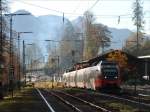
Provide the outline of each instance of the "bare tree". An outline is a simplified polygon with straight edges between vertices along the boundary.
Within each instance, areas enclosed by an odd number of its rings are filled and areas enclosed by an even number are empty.
[[[127,38],[125,46],[124,45],[123,50],[133,55],[137,56],[137,34],[135,33],[133,33]],[[142,34],[144,33],[140,33],[138,34],[139,36],[138,42],[139,40],[138,49],[138,55],[145,55],[150,53],[150,48],[149,50],[150,46],[150,40],[144,35]]]
[[[6,36],[6,30],[5,30],[7,26],[6,23],[6,22],[3,16],[3,13],[7,11],[8,7],[7,8],[7,4],[5,0],[1,1],[3,0],[0,0],[0,99],[1,99],[3,98],[2,91],[3,93],[2,86],[7,84],[7,82],[4,82],[6,78],[7,80],[8,76],[6,76],[6,75],[9,75],[7,74],[6,73],[5,77],[2,76],[7,72],[4,73],[5,70],[3,69],[4,67],[7,63],[8,58],[5,54],[5,56],[3,55],[4,53],[4,47],[6,47],[6,38],[5,40]]]
[[[99,51],[99,48],[102,48],[103,51],[104,47],[108,47],[110,44],[111,33],[108,29],[107,26],[105,26],[101,24],[97,24],[95,23],[95,19],[93,14],[91,12],[87,11],[88,12],[85,12],[84,16],[85,26],[84,24],[85,29],[85,33],[86,37],[85,35],[84,48],[84,59],[87,59],[97,56]]]
[[[31,67],[31,65],[32,63],[33,65],[33,61],[37,61],[36,62],[38,61],[40,64],[40,60],[44,59],[43,58],[43,55],[40,47],[38,43],[32,43],[32,45],[28,45],[30,46],[26,45],[26,62],[29,66],[30,64],[30,66],[27,67]]]

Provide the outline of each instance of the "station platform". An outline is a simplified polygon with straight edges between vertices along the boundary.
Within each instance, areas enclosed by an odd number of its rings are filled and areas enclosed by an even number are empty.
[[[11,95],[6,97],[4,97],[4,99],[0,101],[0,112],[47,112],[48,110],[48,109],[39,95],[35,88],[29,87],[25,87],[27,88],[23,88],[20,92],[19,90],[15,92],[14,93],[13,99]]]

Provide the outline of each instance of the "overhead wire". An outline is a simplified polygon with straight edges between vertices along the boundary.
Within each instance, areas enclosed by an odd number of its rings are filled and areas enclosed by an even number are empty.
[[[44,7],[43,7],[39,5],[34,4],[25,2],[23,1],[17,0],[13,0],[19,2],[29,5],[30,5],[44,9],[53,11],[58,13],[62,13],[64,12],[60,11],[57,10]]]
[[[93,9],[95,6],[100,0],[96,0],[94,4],[87,10],[89,10]]]
[[[74,42],[73,41],[77,42],[81,42],[83,40],[70,40],[72,39],[64,40],[56,40],[50,39],[47,41],[52,42],[58,42],[56,43],[65,42],[72,42],[70,41]],[[41,41],[46,42],[46,40],[38,39],[33,39],[35,40],[31,39],[22,39],[24,38],[20,39],[21,40],[28,40],[37,41]],[[120,41],[110,41],[108,42],[115,43],[120,43]]]
[[[76,12],[80,6],[80,1],[78,1],[78,3],[74,10],[73,9],[73,13],[77,13]]]
[[[44,7],[42,7],[42,6],[31,3],[23,2],[25,1],[16,0],[15,1],[23,3],[29,5],[43,9],[49,10],[55,12],[59,13],[60,14],[64,14],[62,13],[68,14],[81,15],[83,14],[77,14],[65,12],[57,10]]]
[[[57,10],[44,7],[43,7],[39,5],[34,4],[25,2],[24,1],[16,0],[15,1],[23,3],[29,5],[36,7],[38,7],[46,10],[50,10],[57,13],[62,14],[63,14],[63,16],[67,14],[67,15],[76,16],[83,16],[83,14],[75,13],[71,13],[60,11]],[[133,14],[120,14],[118,15],[94,15],[95,17],[108,18],[116,18],[121,17],[121,19],[126,18],[132,18],[132,16],[131,15]],[[92,9],[99,1],[100,0],[98,0],[88,9]],[[124,1],[131,1],[129,0],[121,0]],[[150,18],[149,16],[147,17],[143,17],[146,18]],[[115,1],[119,1],[117,0],[112,0]],[[105,1],[109,1],[111,0],[107,0]]]
[[[16,0],[14,1],[20,2],[24,4],[31,5],[32,6],[41,8],[46,10],[50,10],[57,13],[61,14],[65,13],[64,14],[78,16],[83,16],[83,14],[75,13],[70,13],[56,10],[44,7],[43,7],[39,5],[34,4],[25,2],[24,1]],[[122,14],[118,15],[93,15],[95,16],[99,17],[97,16],[104,17],[112,17],[125,16],[132,15],[130,14]],[[99,1],[100,0],[97,0],[90,8],[90,9],[94,7]]]

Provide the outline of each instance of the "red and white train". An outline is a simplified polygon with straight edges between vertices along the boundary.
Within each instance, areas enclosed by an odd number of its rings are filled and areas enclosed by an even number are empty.
[[[63,80],[65,84],[66,87],[74,87],[85,88],[89,89],[98,90],[109,87],[120,87],[120,74],[118,64],[114,62],[106,61],[100,61],[99,63],[95,65],[87,66],[83,68],[76,67],[75,69],[66,71],[63,75]],[[81,63],[80,65],[82,65]]]

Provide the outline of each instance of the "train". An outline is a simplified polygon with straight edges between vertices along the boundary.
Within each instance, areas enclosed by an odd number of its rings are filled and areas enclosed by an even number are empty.
[[[87,62],[86,64],[84,63],[77,64],[73,69],[69,69],[64,72],[63,77],[63,82],[65,83],[65,87],[73,87],[89,89],[96,90],[103,90],[107,88],[120,88],[120,82],[121,84],[120,76],[120,72],[119,67],[117,63],[112,61],[100,61],[96,64],[89,65]]]

